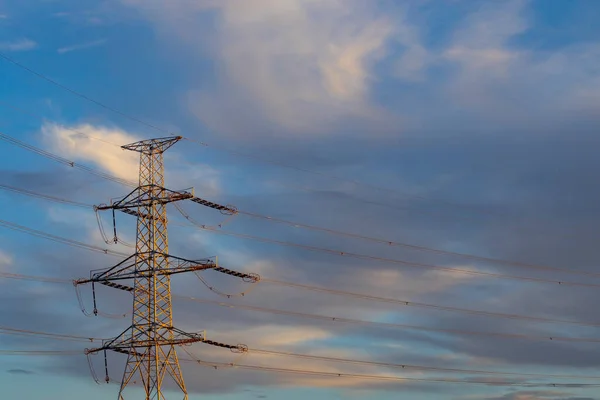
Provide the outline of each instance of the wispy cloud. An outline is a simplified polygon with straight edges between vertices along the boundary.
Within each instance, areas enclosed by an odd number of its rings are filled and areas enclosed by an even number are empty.
[[[31,50],[37,47],[37,43],[29,39],[21,39],[13,41],[0,42],[0,50],[7,51],[26,51]]]
[[[43,137],[51,149],[67,156],[79,159],[84,159],[104,168],[120,178],[134,180],[137,176],[137,158],[135,154],[124,153],[117,147],[113,146],[107,142],[120,143],[130,143],[136,141],[135,137],[121,130],[94,126],[85,124],[74,127],[75,131],[103,140],[88,140],[85,136],[75,134],[61,126],[52,124],[45,124],[42,128]]]
[[[5,372],[8,372],[10,374],[29,375],[34,374],[34,372],[29,370],[22,369],[16,368],[18,369],[10,369]]]
[[[349,117],[367,120],[378,119],[380,112],[370,101],[374,67],[385,55],[389,39],[396,30],[393,18],[359,0],[352,1],[350,5],[335,0],[319,1],[303,1],[295,0],[276,2],[261,0],[250,4],[232,1],[212,2],[181,2],[174,8],[171,2],[160,0],[149,7],[142,1],[138,5],[161,24],[166,24],[168,31],[176,34],[195,50],[199,48],[196,37],[214,37],[218,44],[211,55],[221,64],[222,75],[213,89],[190,92],[189,103],[193,112],[208,125],[220,131],[235,132],[252,123],[271,124],[287,131],[300,132],[321,132],[325,125],[342,121]],[[220,21],[213,32],[207,33],[190,16],[196,16],[213,6]],[[249,98],[254,107],[234,120],[228,117],[232,109],[248,109],[242,102]]]
[[[98,40],[97,40],[85,43],[62,47],[56,50],[60,54],[61,54],[90,48],[95,47],[102,45],[106,43],[106,39],[100,39]]]

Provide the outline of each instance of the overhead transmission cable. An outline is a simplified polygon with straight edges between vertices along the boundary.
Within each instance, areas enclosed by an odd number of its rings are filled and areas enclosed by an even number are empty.
[[[9,191],[25,195],[59,203],[71,205],[76,207],[85,208],[93,208],[93,205],[74,201],[64,198],[43,194],[25,189],[12,186],[0,183],[0,189]]]
[[[352,198],[353,201],[357,201],[362,203],[375,205],[387,208],[402,210],[404,211],[409,210],[413,213],[423,214],[428,215],[433,213],[431,212],[413,209],[407,206],[400,206],[397,204],[390,204],[364,199]],[[109,141],[72,128],[65,125],[57,123],[53,121],[54,124],[62,129],[74,132],[75,134],[112,145],[116,147],[121,147],[120,145]],[[30,116],[44,120],[48,119],[43,115],[27,110],[4,101],[0,100],[0,105],[17,111]],[[295,185],[285,184],[277,181],[276,185],[283,187],[295,189],[311,193],[321,193],[317,190],[312,188]],[[195,163],[185,162],[187,164],[194,166],[199,165]],[[465,217],[461,217],[462,220]]]
[[[350,183],[356,186],[360,186],[390,193],[394,193],[401,196],[418,200],[434,202],[460,208],[468,208],[477,213],[491,215],[498,215],[491,212],[473,208],[472,206],[451,202],[439,199],[435,199],[424,196],[406,193],[395,189],[380,186],[353,179],[351,179],[323,172],[296,166],[283,162],[229,149],[219,146],[212,145],[200,140],[184,137],[184,139],[195,143],[203,147],[211,148],[237,156],[247,158],[265,164],[277,166],[327,178],[343,182]]]
[[[423,196],[404,193],[396,189],[388,188],[375,185],[322,172],[299,167],[273,160],[212,145],[205,142],[189,138],[184,138],[205,147],[209,147],[235,155],[252,159],[265,163],[325,177],[332,179],[351,183],[354,185],[367,187],[378,190],[388,192],[395,193],[405,197],[428,201],[432,201],[457,207],[468,208],[473,207],[437,199],[433,199]],[[78,97],[132,121],[136,122],[144,126],[169,135],[174,135],[174,133],[138,118],[130,115],[96,100],[57,81],[45,75],[30,68],[5,54],[0,52],[0,57],[18,67],[37,77]],[[489,212],[478,210],[473,210],[480,213],[489,214]]]
[[[392,363],[324,356],[263,349],[246,348],[245,351],[251,354],[258,354],[300,358],[313,360],[326,361],[347,364],[353,364],[409,370],[429,371],[451,373],[464,373],[509,376],[523,376],[546,379],[550,378],[559,379],[600,379],[596,376],[553,374],[542,374],[468,369],[454,368]],[[4,327],[0,327],[0,334],[8,332],[36,336],[44,338],[61,339],[72,341],[92,342],[103,340],[99,338],[87,338],[83,336],[60,334]],[[80,350],[0,350],[0,355],[16,355],[35,356],[58,355],[81,355],[84,353]],[[235,367],[239,364],[231,363],[217,363],[216,366],[231,367]],[[209,345],[213,341],[207,341]]]
[[[495,312],[466,308],[455,307],[443,305],[426,303],[372,295],[336,289],[326,288],[319,286],[304,284],[269,278],[261,277],[261,283],[268,283],[312,291],[325,293],[352,298],[371,301],[410,307],[431,309],[441,311],[463,313],[490,317],[529,321],[534,322],[554,323],[586,326],[595,327],[600,327],[600,322],[596,323],[557,319],[553,318],[539,317],[508,313]]]
[[[600,327],[600,323],[558,319],[514,314],[510,314],[438,305],[405,301],[389,298],[369,296],[356,293],[338,291],[313,286],[291,283],[293,282],[278,281],[261,277],[261,282],[266,282],[278,284],[286,286],[301,287],[308,290],[314,290],[328,292],[336,292],[336,294],[370,300],[408,306],[428,308],[443,311],[447,311],[492,317],[547,323],[574,325],[592,327]],[[189,300],[197,302],[217,305],[225,307],[236,308],[250,307],[249,310],[288,315],[295,316],[299,314],[297,312],[251,306],[239,305],[210,300],[196,298],[191,296],[179,295],[173,296],[183,300]],[[72,284],[72,279],[37,276],[19,274],[4,272],[0,272],[0,278],[20,280],[36,281],[49,283]],[[334,317],[299,313],[303,316],[320,319],[326,318],[327,320],[338,321],[342,318]],[[236,295],[230,295],[224,294],[229,298],[238,296]],[[363,323],[367,324],[371,321],[359,321]]]
[[[269,350],[262,349],[248,348],[249,355],[256,354],[282,356],[304,359],[324,361],[349,364],[381,367],[406,370],[428,371],[450,373],[459,373],[512,376],[567,379],[600,379],[600,376],[587,376],[575,375],[553,374],[546,374],[519,372],[513,372],[497,371],[474,369],[450,368],[431,366],[415,365],[352,359],[299,353]]]
[[[425,331],[461,335],[491,337],[495,337],[511,339],[522,339],[538,341],[553,341],[570,342],[593,343],[600,343],[600,338],[587,338],[552,336],[542,336],[494,332],[486,332],[452,329],[438,328],[386,322],[370,321],[348,318],[322,315],[269,308],[256,306],[242,305],[211,300],[201,299],[189,296],[175,295],[173,297],[200,303],[217,305],[229,309],[237,308],[243,310],[263,312],[279,315],[284,315],[338,323],[381,327]],[[4,330],[0,326],[0,333]]]
[[[367,380],[394,381],[399,382],[422,382],[443,383],[466,384],[480,384],[488,386],[494,385],[499,386],[530,387],[573,387],[573,385],[584,387],[598,387],[600,384],[546,383],[525,383],[521,381],[492,381],[484,379],[432,378],[422,378],[399,376],[376,375],[336,372],[301,369],[296,369],[244,364],[227,363],[210,361],[203,361],[199,359],[194,359],[198,364],[216,369],[221,368],[229,368],[260,371],[275,373],[282,373],[311,376],[318,376],[330,378],[340,378]]]
[[[75,355],[82,356],[82,351],[74,350],[59,350],[53,351],[31,350],[0,350],[0,356],[77,356]]]
[[[572,270],[564,268],[525,263],[515,261],[485,257],[464,253],[453,252],[429,247],[415,245],[382,239],[325,228],[272,217],[256,213],[239,210],[236,213],[248,216],[311,230],[321,231],[332,234],[376,242],[392,246],[398,246],[416,250],[460,257],[477,260],[509,265],[524,268],[559,272],[569,274],[591,276],[596,276],[600,277],[600,273],[596,272]],[[85,208],[93,208],[93,205],[72,201],[68,199],[52,196],[4,184],[0,184],[0,189],[3,189],[22,194],[43,199]],[[203,229],[210,229],[216,227],[200,224],[196,221],[187,213],[180,206],[175,207],[181,215],[192,224]],[[219,225],[220,229],[229,219]],[[341,252],[346,255],[352,253]],[[100,220],[98,225],[101,226]]]
[[[28,144],[4,133],[0,132],[0,139],[34,153],[59,163],[88,172],[101,178],[132,187],[136,187],[135,183],[109,174],[64,158],[44,150]]]
[[[488,337],[494,337],[508,339],[519,339],[537,341],[550,341],[569,342],[592,343],[600,343],[600,338],[568,337],[548,335],[548,336],[492,332],[463,330],[420,326],[407,324],[387,322],[372,321],[349,318],[308,313],[255,306],[246,305],[212,300],[201,299],[189,296],[172,295],[175,298],[179,298],[200,303],[217,305],[227,309],[237,309],[250,311],[254,311],[279,315],[283,315],[350,325],[357,325],[387,328],[414,330],[427,332],[442,333],[457,335]]]
[[[464,253],[453,252],[429,247],[410,244],[340,231],[296,222],[268,216],[242,210],[237,213],[257,218],[306,229],[325,232],[331,234],[360,239],[385,244],[392,246],[398,246],[423,251],[483,261],[498,263],[526,268],[561,272],[572,274],[592,276],[600,276],[600,273],[585,271],[580,271],[548,266],[525,263],[514,261],[480,256]],[[5,139],[10,142],[31,151],[54,160],[73,167],[77,165],[78,168],[82,168],[86,171],[103,178],[130,186],[136,186],[133,182],[126,181],[116,177],[80,165],[49,152],[34,147],[9,136],[4,134],[0,133],[0,139]],[[70,204],[81,207],[93,206],[30,191],[0,184],[0,188],[50,200]],[[211,227],[199,224],[192,220],[188,214],[180,208],[176,208],[186,219],[202,229],[210,230]],[[335,251],[337,253],[344,253],[349,257],[351,253]]]
[[[300,248],[309,251],[329,254],[349,258],[387,263],[425,269],[429,269],[474,276],[482,276],[514,280],[553,284],[568,286],[593,287],[600,287],[600,284],[596,284],[587,282],[575,282],[569,281],[520,276],[516,275],[473,270],[461,268],[447,267],[438,265],[413,262],[403,260],[356,253],[322,247],[307,245],[286,241],[273,239],[219,229],[195,223],[188,214],[182,212],[181,208],[176,208],[191,224],[200,229],[222,235],[241,238],[266,243],[275,244],[288,247]],[[579,271],[570,271],[569,273],[588,275],[600,275],[598,273]]]
[[[455,252],[439,249],[400,242],[391,240],[372,237],[364,235],[351,233],[297,222],[246,211],[242,210],[238,210],[239,214],[249,216],[253,218],[266,220],[294,227],[317,231],[335,235],[379,243],[391,246],[397,246],[419,251],[429,252],[437,254],[453,256],[469,259],[526,268],[552,271],[600,277],[600,273],[584,271],[576,271],[562,268],[540,265],[502,259],[481,256],[465,253]]]
[[[51,339],[68,340],[87,342],[92,342],[102,340],[97,338],[92,337],[88,337],[77,335],[58,334],[54,333],[43,332],[32,330],[21,329],[9,327],[0,326],[0,334],[26,335],[27,336],[38,336]]]
[[[339,363],[391,368],[395,369],[410,370],[428,371],[450,373],[463,373],[492,375],[517,376],[523,376],[541,378],[574,379],[600,379],[600,376],[577,375],[561,374],[549,374],[518,372],[497,371],[493,370],[469,369],[441,367],[385,362],[345,358],[311,354],[298,353],[274,350],[254,348],[248,348],[244,346],[244,352],[250,354],[271,355],[306,359]],[[82,336],[60,334],[3,327],[0,331],[4,329],[14,332],[21,333],[25,332],[28,334],[45,338],[57,338],[74,341],[100,341],[103,339],[97,338],[86,338]],[[83,355],[82,351],[78,350],[0,350],[0,355],[59,355],[63,354],[68,355]],[[211,344],[213,341],[206,340],[206,343]],[[195,358],[189,352],[185,352],[193,358]]]
[[[253,240],[287,246],[295,247],[317,252],[321,252],[353,258],[378,261],[391,263],[420,268],[429,268],[433,269],[478,276],[487,276],[508,279],[549,283],[573,286],[596,287],[600,287],[600,285],[587,283],[581,283],[558,280],[551,280],[539,278],[526,277],[488,272],[471,270],[405,261],[401,260],[361,254],[319,247],[315,246],[303,245],[296,243],[265,238],[221,230],[210,226],[202,225],[197,223],[186,213],[179,206],[177,209],[182,216],[195,226],[206,231]],[[544,269],[559,271],[572,274],[596,276],[600,276],[600,273],[589,272],[585,271],[575,271],[550,267],[545,267]],[[88,172],[98,173],[98,171],[92,170]],[[0,140],[3,135],[0,132]],[[54,157],[55,155],[48,153]]]
[[[105,143],[117,147],[121,148],[121,145],[115,143],[107,140],[69,127],[63,124],[60,124],[53,121],[52,123],[62,129],[70,131],[84,137]],[[45,116],[38,113],[33,112],[14,105],[0,99],[0,106],[6,107],[30,116],[44,120],[48,120]]]
[[[347,291],[324,288],[322,287],[261,277],[260,283],[262,282],[291,287],[360,299],[406,306],[433,309],[443,311],[455,312],[492,317],[550,323],[566,324],[596,327],[600,326],[600,323],[575,321],[504,313],[486,311],[409,301],[379,296],[369,295]],[[72,279],[65,279],[26,275],[4,272],[0,272],[0,278],[27,280],[44,282],[65,283],[72,283]],[[72,245],[73,240],[29,228],[19,226],[18,230],[31,235],[69,245]],[[92,245],[80,242],[77,242],[76,247],[112,255],[125,257],[127,254],[105,249]],[[188,298],[199,302],[199,300],[189,296]],[[1,221],[0,219],[0,226],[4,226]],[[8,227],[15,224],[9,223]],[[221,304],[216,301],[215,304]],[[201,300],[205,302],[209,300]]]
[[[145,121],[122,112],[117,109],[95,100],[56,81],[43,74],[36,71],[28,67],[3,53],[0,53],[0,57],[20,68],[72,94],[76,96],[121,116],[128,119],[160,132],[169,132]]]
[[[13,230],[22,232],[31,235],[43,238],[71,246],[115,256],[124,257],[128,256],[128,254],[85,243],[71,239],[69,239],[44,232],[13,223],[5,220],[0,220],[0,226]]]
[[[268,220],[286,225],[324,232],[331,234],[386,244],[392,246],[398,246],[416,250],[448,255],[483,261],[540,269],[556,269],[552,267],[543,266],[515,261],[480,256],[464,253],[454,252],[422,246],[366,236],[302,223],[276,218],[242,210],[238,213],[253,217]],[[56,124],[62,128],[91,139],[97,140],[120,148],[120,145],[75,129],[70,128],[64,125]],[[21,108],[0,100],[0,105],[10,108],[35,117],[46,119],[42,115],[25,110]],[[39,154],[47,157],[52,156],[51,159],[62,163],[67,162],[69,166],[75,166],[73,161],[63,159],[45,150],[45,154]],[[388,207],[397,208],[399,207],[387,204],[365,200],[359,200],[363,202]],[[124,182],[118,182],[130,187],[134,186],[133,182],[126,181]],[[109,175],[107,179],[114,181],[121,178],[112,177]],[[311,192],[315,190],[308,188],[300,188],[300,189]],[[100,176],[96,172],[87,170],[89,167],[85,170],[95,175]],[[17,144],[12,137],[10,143]],[[81,169],[85,166],[77,165],[77,168]],[[30,144],[28,150],[33,150]]]
[[[0,278],[9,279],[21,280],[41,282],[50,283],[62,283],[60,284],[72,283],[72,280],[68,279],[57,278],[38,276],[19,274],[1,271],[0,272]]]

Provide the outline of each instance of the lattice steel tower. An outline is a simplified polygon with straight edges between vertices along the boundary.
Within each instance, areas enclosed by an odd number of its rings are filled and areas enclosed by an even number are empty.
[[[98,206],[96,210],[112,210],[113,214],[118,210],[137,217],[136,253],[111,268],[99,271],[92,271],[90,279],[77,280],[74,284],[96,283],[131,292],[133,297],[132,325],[114,339],[105,340],[101,347],[87,350],[87,354],[102,352],[112,350],[127,355],[127,361],[119,393],[119,399],[124,399],[125,387],[135,382],[137,376],[144,389],[146,400],[162,400],[166,398],[163,392],[163,381],[168,375],[183,394],[184,400],[188,398],[175,347],[196,342],[207,342],[203,334],[183,332],[173,326],[171,295],[171,275],[185,272],[214,269],[227,273],[234,272],[219,267],[211,260],[189,260],[169,255],[166,207],[167,203],[188,199],[226,213],[236,213],[234,208],[223,206],[194,197],[193,193],[185,191],[173,191],[164,188],[164,164],[163,153],[182,137],[170,137],[146,140],[126,145],[122,149],[140,152],[139,186],[125,197],[109,205]],[[94,288],[94,313],[97,314],[95,292]]]

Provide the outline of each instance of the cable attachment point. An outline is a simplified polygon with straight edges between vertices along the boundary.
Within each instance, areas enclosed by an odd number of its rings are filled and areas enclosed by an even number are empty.
[[[236,206],[227,204],[224,209],[219,210],[220,213],[224,215],[233,215],[238,214],[238,209]]]
[[[256,273],[247,273],[242,279],[244,282],[249,283],[256,283],[260,281],[261,279],[260,275]]]
[[[231,347],[231,352],[239,354],[247,353],[248,351],[248,346],[244,344],[238,344],[238,345],[232,348]]]

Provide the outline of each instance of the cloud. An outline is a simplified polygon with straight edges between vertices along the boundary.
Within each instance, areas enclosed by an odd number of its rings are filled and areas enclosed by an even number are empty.
[[[66,158],[78,161],[89,161],[106,170],[117,177],[137,182],[139,158],[138,153],[126,151],[111,143],[120,144],[126,144],[141,140],[121,129],[83,124],[71,127],[65,127],[51,123],[45,123],[41,128],[42,138],[50,150],[57,153]]]
[[[97,40],[84,43],[68,46],[62,47],[57,49],[57,53],[62,54],[64,54],[70,52],[81,50],[100,46],[106,43],[106,39],[101,39]]]
[[[426,365],[440,365],[442,357],[430,357],[426,363],[409,353],[411,348],[440,355],[451,352],[457,356],[450,364],[455,366],[474,359],[488,360],[491,365],[510,365],[525,369],[534,364],[537,368],[586,367],[597,358],[596,353],[571,345],[553,344],[546,346],[526,342],[520,343],[457,337],[437,338],[433,335],[412,335],[408,332],[377,329],[364,329],[321,323],[302,325],[279,316],[242,313],[224,316],[222,312],[177,305],[177,316],[189,325],[198,320],[195,313],[201,312],[210,338],[226,341],[223,333],[232,332],[227,339],[234,343],[264,340],[263,347],[274,346],[300,347],[302,352],[311,351],[322,354],[331,350],[323,342],[355,348],[354,341],[368,342],[363,348],[377,347],[377,343],[392,341],[403,346],[401,352],[374,351],[373,359],[400,362],[415,359]],[[585,300],[576,296],[565,302],[548,292],[527,291],[499,284],[490,289],[477,279],[464,280],[455,275],[440,274],[396,273],[391,266],[373,265],[327,256],[320,257],[293,251],[282,252],[253,243],[246,245],[235,242],[220,241],[209,251],[219,256],[225,266],[234,263],[253,269],[252,259],[271,260],[261,266],[265,273],[297,274],[312,283],[340,289],[351,287],[356,291],[409,298],[428,297],[428,302],[451,305],[461,301],[471,308],[492,309],[499,307],[500,311],[539,315],[551,315],[569,318],[574,311],[593,321],[592,314],[576,305]],[[322,224],[336,224],[347,230],[356,230],[355,220],[360,219],[360,231],[376,231],[384,237],[418,236],[422,232],[425,239],[441,247],[456,243],[474,248],[479,252],[496,251],[511,258],[526,259],[548,253],[547,248],[556,248],[545,240],[531,250],[533,238],[518,230],[506,232],[497,225],[476,219],[452,231],[451,242],[445,232],[437,229],[435,219],[405,219],[398,225],[398,218],[386,210],[369,209],[369,218],[359,217],[363,207],[357,203],[352,207],[336,204],[337,213],[332,217],[314,194],[302,196],[312,208],[301,210],[297,207],[298,196],[276,197],[265,194],[251,199],[271,215],[293,214],[310,215]],[[384,314],[389,321],[418,320],[420,325],[476,330],[523,332],[523,326],[508,324],[505,320],[483,323],[479,320],[419,313],[378,304],[359,304],[343,298],[333,299],[301,292],[273,291],[262,287],[242,300],[263,306],[327,315],[333,310],[332,315],[377,320]],[[209,382],[198,380],[189,386],[194,390],[206,390],[203,384],[216,391],[231,390],[253,382],[261,386],[332,386],[326,379],[301,379],[297,377],[260,377],[236,372],[236,382],[214,378]],[[323,246],[334,246],[336,239],[331,237],[303,236],[295,230],[269,225],[261,226],[245,220],[237,220],[235,230],[260,232],[260,236],[267,236],[294,241],[305,239]],[[254,358],[250,360],[276,366],[338,371],[346,368],[310,363],[292,364],[284,359]],[[554,150],[550,159],[542,161],[539,154],[528,158],[527,170],[531,173],[535,164],[543,173],[555,162],[572,166],[570,159],[562,159]],[[510,170],[527,190],[538,194],[530,199],[534,205],[544,199],[544,189],[537,180],[523,182],[523,170]],[[354,251],[385,255],[395,249],[345,242],[342,248],[350,248]],[[486,181],[481,194],[471,191],[465,194],[475,202],[491,188],[501,194],[496,181]],[[548,187],[560,192],[572,174],[565,171],[564,180],[555,175]],[[579,264],[580,252],[568,252],[553,262]],[[365,386],[368,381],[347,379],[333,382],[337,386]],[[87,151],[79,152],[77,148],[71,151],[87,162],[96,162],[98,156]],[[120,310],[124,303],[108,300],[102,295],[104,310]],[[52,221],[81,221],[81,216],[58,216],[53,212]],[[173,249],[185,235],[171,232]],[[504,185],[502,189],[521,194],[521,186]],[[192,243],[186,250],[192,255],[201,251]],[[589,156],[579,151],[575,157],[581,162]],[[561,198],[552,193],[549,197],[555,202]],[[444,148],[445,154],[455,154],[451,148]],[[240,251],[245,245],[250,250],[245,254]],[[426,148],[423,154],[435,159]],[[234,257],[229,257],[230,248],[235,249]],[[347,358],[358,357],[355,353],[349,352]],[[585,198],[596,199],[588,193]],[[404,253],[395,257],[408,257]],[[446,260],[442,265],[452,265]]]
[[[10,369],[6,371],[6,372],[10,374],[21,375],[30,375],[36,373],[32,371],[31,370],[19,369]]]
[[[469,70],[484,68],[495,68],[504,65],[517,56],[517,52],[507,49],[507,43],[511,38],[526,31],[528,27],[523,15],[523,11],[527,2],[522,0],[511,0],[500,3],[488,3],[476,11],[469,14],[463,22],[461,27],[454,32],[452,45],[444,51],[444,56],[456,62],[460,62]]]
[[[416,26],[412,24],[406,15],[403,14],[398,18],[397,33],[393,38],[399,46],[401,53],[395,63],[395,68],[393,72],[395,77],[407,81],[422,81],[426,76],[426,71],[429,66],[434,60],[433,56],[422,42],[422,39]]]
[[[16,52],[21,51],[27,51],[32,50],[38,47],[37,43],[29,39],[23,38],[25,39],[21,39],[13,41],[8,41],[0,42],[0,50],[5,51],[12,51]]]
[[[12,257],[10,256],[6,253],[0,250],[0,270],[9,265],[12,264]]]
[[[67,126],[59,125],[52,123],[45,123],[41,128],[42,140],[50,151],[58,154],[65,158],[87,164],[91,163],[117,177],[137,183],[139,176],[139,153],[120,149],[121,145],[135,142],[141,139],[135,135],[118,128],[111,128],[86,124]],[[218,172],[209,166],[201,163],[192,163],[172,149],[165,156],[166,162],[165,173],[168,187],[174,190],[180,190],[194,186],[198,196],[213,198],[219,194],[220,189]]]
[[[336,0],[318,1],[284,0],[276,2],[262,0],[249,3],[234,1],[212,2],[171,2],[155,1],[150,4],[135,2],[136,6],[148,13],[157,23],[161,31],[170,36],[175,32],[183,43],[197,52],[210,51],[220,68],[215,88],[207,90],[194,90],[188,96],[190,108],[201,120],[216,130],[239,135],[251,125],[257,124],[296,133],[322,133],[330,131],[329,127],[344,118],[369,119],[372,123],[382,117],[381,112],[370,100],[370,87],[376,80],[372,68],[385,56],[388,41],[395,31],[395,25],[391,18],[362,1],[342,2]],[[205,33],[189,16],[199,16],[208,10],[217,14],[215,32]],[[216,45],[199,44],[195,39],[204,36]]]
[[[344,135],[343,141],[320,136],[318,144],[302,135],[278,152],[257,139],[261,153],[312,168],[441,199],[449,199],[462,207],[406,199],[395,193],[362,188],[246,164],[219,155],[209,160],[241,180],[219,193],[220,175],[187,155],[193,151],[182,144],[167,152],[168,187],[179,188],[206,181],[210,191],[244,210],[360,234],[450,250],[535,263],[593,270],[597,262],[598,190],[591,182],[600,162],[592,145],[576,144],[570,135],[550,144],[548,133],[532,129],[558,114],[538,112],[545,108],[594,112],[594,66],[598,61],[594,42],[539,51],[519,45],[517,38],[534,28],[521,2],[489,3],[455,22],[444,42],[431,46],[432,32],[440,27],[414,21],[405,14],[386,36],[373,21],[388,21],[380,12],[362,15],[353,8],[331,16],[342,2],[281,2],[271,9],[230,9],[232,2],[155,2],[166,21],[181,21],[181,26],[169,25],[184,48],[216,56],[222,73],[215,88],[202,87],[197,95],[224,101],[203,113],[222,110],[233,100],[220,128],[241,126],[247,133],[265,126],[282,133],[326,120],[329,109],[339,121],[354,112],[354,104],[370,104],[378,81],[385,87],[391,110],[413,114],[421,123],[417,132],[426,145],[371,137],[366,129],[362,143]],[[209,339],[295,352],[407,364],[557,374],[590,375],[600,358],[594,346],[567,342],[533,341],[423,332],[366,324],[355,324],[201,304],[177,299],[174,312],[178,326],[193,331],[207,329]],[[294,282],[430,304],[583,321],[596,321],[595,290],[450,274],[322,254],[182,228],[175,223],[170,232],[170,252],[192,258],[218,254],[220,264]],[[262,283],[242,298],[223,300],[235,304],[330,316],[448,329],[547,336],[595,337],[596,332],[585,327],[542,324],[374,302]],[[412,398],[555,400],[591,399],[592,392],[513,390],[485,387],[478,396],[459,394],[480,391],[465,385],[389,385],[374,381],[319,379],[227,369],[215,371],[185,364],[190,392],[232,392],[245,387],[340,386],[365,389],[364,398],[376,398],[373,388],[391,391],[380,396],[394,398],[400,386]],[[0,311],[9,325],[47,331],[110,337],[125,328],[127,320],[86,319],[78,314],[72,291],[51,287],[52,296],[25,296],[45,284],[21,282],[1,292]],[[229,231],[322,247],[443,266],[560,279],[558,274],[460,259],[303,230],[238,216],[225,227]],[[64,156],[133,180],[137,174],[137,158],[124,160],[127,151],[76,135],[59,126],[45,125],[43,136],[47,148]],[[71,278],[87,274],[89,269],[112,266],[114,259],[76,249],[59,252],[56,243],[40,244],[33,253],[8,240],[2,248],[18,255],[23,273]],[[123,190],[58,173],[54,170],[1,171],[8,181],[60,196],[94,202],[101,196],[119,196]],[[60,206],[35,219],[40,229],[105,246],[96,232],[92,213],[85,215]],[[242,362],[279,367],[389,375],[388,370],[248,354]],[[131,297],[105,287],[97,289],[101,311],[115,313],[131,310]],[[68,126],[120,144],[136,140],[134,133],[85,123]],[[196,10],[215,16],[217,34],[214,49],[190,34],[198,25]],[[173,278],[173,292],[215,300],[221,299],[190,277]],[[233,294],[248,287],[234,279],[207,272],[210,285]],[[50,367],[78,377],[87,373],[85,359],[55,361]],[[226,350],[195,346],[201,358],[240,362]],[[253,44],[259,34],[267,36],[255,56],[251,49],[217,47],[229,43]],[[261,72],[260,63],[266,64],[265,94],[246,81]],[[521,108],[529,117],[519,130],[513,128],[514,108]],[[119,215],[119,232],[133,233],[135,219]],[[493,141],[479,130],[488,129],[493,120],[504,141]],[[346,18],[365,23],[345,25],[315,26],[314,21],[340,21]],[[183,205],[202,221],[215,216],[191,205]],[[110,359],[111,376],[121,376],[122,359]],[[13,217],[31,221],[30,212],[20,203]],[[226,64],[236,58],[242,65],[246,56],[250,72]],[[387,60],[394,79],[380,81]],[[569,119],[567,133],[577,135],[580,126]],[[316,116],[295,126],[288,122],[299,116]],[[314,40],[315,35],[338,45],[334,49]],[[382,56],[392,42],[401,50]],[[273,181],[289,185],[274,189],[266,183]],[[92,297],[87,287],[83,297],[89,305]],[[314,67],[306,78],[304,62]],[[286,94],[282,87],[294,87],[296,92]],[[440,376],[422,371],[414,376]],[[30,250],[31,242],[23,240],[22,247]],[[197,80],[185,84],[199,88]],[[549,96],[554,90],[566,96]],[[292,55],[284,50],[294,44]]]
[[[0,272],[13,272],[11,267],[13,264],[13,257],[12,257],[4,251],[0,250]],[[3,282],[0,281],[0,286]]]
[[[273,346],[277,347],[297,345],[307,343],[314,341],[327,339],[332,337],[332,333],[321,328],[317,328],[309,326],[299,326],[285,327],[274,325],[266,325],[248,330],[248,337],[253,337],[258,339],[251,340],[254,346]]]
[[[463,398],[457,398],[456,400],[522,400],[598,400],[590,397],[564,397],[570,394],[560,391],[536,391],[532,390],[530,391],[518,391],[499,396],[490,397],[488,396],[470,396]]]

